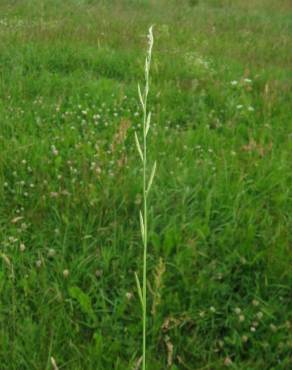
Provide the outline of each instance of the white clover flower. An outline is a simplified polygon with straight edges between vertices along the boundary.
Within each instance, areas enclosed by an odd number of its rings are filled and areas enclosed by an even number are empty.
[[[55,146],[56,145],[52,145],[51,147],[52,153],[54,156],[57,156],[59,153]]]
[[[36,267],[39,268],[42,266],[42,261],[41,260],[37,260],[36,263]]]
[[[229,83],[233,86],[236,86],[238,83],[238,81],[234,80]]]
[[[68,278],[68,277],[70,273],[68,269],[65,269],[63,272],[63,274],[64,278]]]
[[[259,320],[263,318],[263,313],[262,312],[258,312],[257,315],[256,315]]]
[[[129,300],[131,300],[133,296],[134,295],[130,292],[127,292],[126,294],[126,298]]]
[[[239,315],[239,322],[244,322],[245,320],[245,316],[243,315]]]
[[[247,335],[244,335],[242,336],[242,340],[245,344],[248,340],[248,336]]]
[[[54,257],[56,253],[54,249],[52,248],[50,248],[48,252],[48,257],[52,258],[53,257]]]

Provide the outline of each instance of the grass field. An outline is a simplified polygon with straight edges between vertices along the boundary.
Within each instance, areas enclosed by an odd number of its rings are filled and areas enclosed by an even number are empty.
[[[142,339],[141,310],[134,274],[141,276],[143,255],[138,212],[142,202],[141,167],[135,146],[134,131],[141,131],[142,117],[137,90],[138,81],[143,84],[148,27],[154,25],[154,43],[149,106],[152,112],[152,125],[148,148],[150,161],[158,160],[157,172],[149,202],[148,302],[147,354],[148,370],[214,370],[228,368],[246,370],[287,370],[292,368],[292,269],[291,235],[292,203],[291,199],[292,171],[292,6],[290,0],[25,0],[0,0],[0,11],[0,370],[138,370]]]

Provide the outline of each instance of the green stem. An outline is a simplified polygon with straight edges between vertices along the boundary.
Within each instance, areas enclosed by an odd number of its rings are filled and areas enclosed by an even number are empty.
[[[148,210],[147,199],[148,193],[147,174],[147,134],[148,130],[147,125],[148,115],[147,108],[147,104],[149,88],[149,75],[153,42],[152,27],[149,30],[149,46],[148,53],[146,58],[145,71],[145,88],[144,93],[142,98],[141,93],[139,88],[140,97],[143,110],[143,158],[142,156],[143,164],[143,220],[140,222],[143,222],[142,230],[143,242],[143,272],[142,295],[142,325],[143,329],[142,350],[142,370],[146,370],[146,355],[147,321],[147,255],[148,233]],[[138,145],[137,143],[139,152],[141,152],[139,143]]]
[[[143,366],[143,370],[146,370],[146,337],[147,315],[147,226],[148,228],[147,221],[147,182],[146,184],[147,178],[147,148],[146,133],[147,111],[147,94],[145,95],[144,116],[143,132],[144,140],[144,153],[143,176],[143,186],[144,208],[144,245],[143,268]],[[148,75],[146,78],[147,79]],[[147,80],[146,83],[147,85]]]

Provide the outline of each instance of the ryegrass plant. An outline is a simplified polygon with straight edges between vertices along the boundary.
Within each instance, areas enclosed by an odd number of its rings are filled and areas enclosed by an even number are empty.
[[[142,326],[143,330],[142,337],[142,369],[146,370],[146,360],[147,316],[147,261],[148,227],[148,197],[156,171],[156,160],[154,163],[149,180],[147,174],[148,165],[147,158],[147,136],[150,128],[151,120],[151,112],[148,112],[147,104],[149,89],[149,76],[151,64],[153,41],[152,25],[149,29],[148,38],[148,50],[145,62],[145,84],[143,92],[138,84],[138,92],[143,114],[143,144],[142,148],[137,134],[135,131],[135,139],[137,148],[143,167],[143,210],[139,212],[141,234],[143,245],[143,273],[142,288],[137,274],[135,275],[137,284],[137,287],[141,303],[142,311]]]

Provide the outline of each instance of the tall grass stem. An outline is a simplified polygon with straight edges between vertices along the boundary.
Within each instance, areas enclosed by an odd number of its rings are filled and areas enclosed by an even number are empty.
[[[146,370],[146,355],[147,323],[147,259],[148,237],[148,195],[155,175],[156,167],[156,161],[153,166],[149,180],[148,177],[147,144],[147,137],[151,122],[151,114],[148,110],[147,106],[149,89],[150,70],[152,55],[152,51],[154,39],[153,37],[152,26],[150,26],[148,34],[148,48],[145,63],[145,83],[143,92],[138,84],[138,92],[143,114],[143,147],[141,148],[140,142],[137,134],[135,131],[135,138],[137,149],[143,165],[143,209],[140,213],[140,224],[143,247],[143,267],[142,290],[138,276],[136,275],[137,286],[142,308],[142,326],[143,330],[142,347],[142,370]]]

